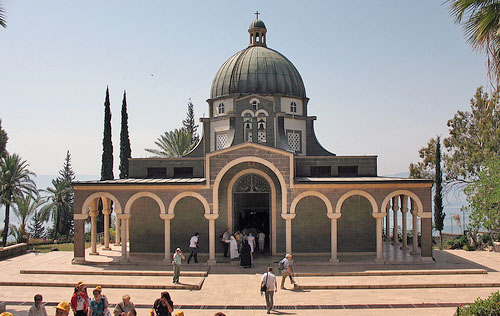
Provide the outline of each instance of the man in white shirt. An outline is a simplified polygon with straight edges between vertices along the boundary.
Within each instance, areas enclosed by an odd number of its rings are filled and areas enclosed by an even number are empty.
[[[198,251],[198,247],[199,233],[197,232],[191,237],[189,246],[191,250],[191,252],[188,258],[187,262],[189,265],[191,258],[195,257],[194,258],[195,263],[198,263],[198,255],[197,257]]]
[[[47,313],[44,305],[42,305],[42,299],[43,299],[41,294],[36,294],[34,297],[34,304],[29,310],[28,315],[31,316],[47,316]]]
[[[265,234],[261,231],[260,231],[257,236],[258,240],[259,249],[261,253],[264,253],[265,239]]]
[[[295,281],[293,279],[293,273],[290,260],[291,260],[292,256],[293,255],[287,254],[286,254],[285,258],[282,259],[283,263],[283,267],[281,283],[281,289],[285,289],[284,285],[285,283],[286,278],[289,277],[292,284],[293,286],[295,283]]]
[[[267,313],[268,314],[270,314],[270,311],[273,309],[274,303],[273,299],[274,293],[278,291],[276,277],[272,272],[272,267],[268,267],[267,272],[262,275],[261,282],[261,290],[265,283],[266,287],[267,287],[265,293],[264,291],[266,301]]]

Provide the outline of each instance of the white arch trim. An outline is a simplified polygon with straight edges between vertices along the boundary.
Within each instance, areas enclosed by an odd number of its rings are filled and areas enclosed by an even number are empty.
[[[130,214],[131,208],[134,202],[138,199],[142,197],[148,197],[156,201],[160,209],[160,214],[166,214],[166,211],[165,206],[163,202],[156,194],[149,192],[138,192],[131,196],[128,200],[125,206],[125,210],[124,213],[126,214]]]
[[[200,194],[196,192],[190,191],[186,191],[188,192],[183,192],[176,195],[171,201],[168,208],[168,214],[174,214],[174,210],[177,203],[177,202],[183,198],[188,197],[193,197],[197,199],[203,204],[205,212],[205,214],[210,214],[210,207],[206,199]]]
[[[114,209],[117,214],[119,214],[122,212],[122,208],[118,200],[115,196],[108,192],[97,192],[92,194],[88,197],[85,200],[82,207],[82,211],[81,214],[84,215],[88,215],[88,210],[90,206],[90,204],[94,199],[101,198],[107,198],[113,201],[114,205]]]
[[[352,190],[350,191],[345,193],[338,201],[336,205],[335,212],[336,213],[341,213],[341,209],[343,204],[345,200],[352,196],[359,195],[365,197],[370,203],[372,207],[372,213],[374,213],[378,212],[378,207],[376,201],[373,197],[372,195],[365,191],[359,190]]]
[[[255,115],[252,110],[247,109],[247,110],[242,111],[241,115],[243,118],[246,114],[250,114],[251,117],[255,117]]]
[[[255,115],[256,117],[260,114],[264,114],[265,116],[269,116],[268,112],[264,109],[258,109],[260,110],[256,111]]]
[[[319,192],[315,191],[305,191],[307,192],[303,192],[296,197],[292,202],[291,204],[290,211],[291,214],[295,214],[295,210],[297,205],[302,198],[309,196],[314,196],[320,198],[325,204],[327,209],[327,213],[333,213],[333,208],[331,203],[329,199],[323,194]]]
[[[241,157],[234,160],[224,166],[219,172],[214,181],[213,190],[213,213],[218,215],[218,196],[220,183],[223,177],[229,169],[237,165],[244,162],[255,162],[263,165],[269,168],[277,177],[279,181],[281,186],[282,200],[282,213],[287,213],[287,189],[285,180],[281,172],[277,169],[275,165],[268,161],[259,157],[248,156],[250,157]]]
[[[421,201],[418,196],[414,193],[410,191],[406,190],[397,190],[388,194],[383,201],[381,205],[381,210],[385,210],[386,207],[390,200],[391,199],[396,196],[400,195],[404,195],[408,196],[416,202],[417,206],[417,210],[418,216],[422,217],[423,215],[423,205]]]

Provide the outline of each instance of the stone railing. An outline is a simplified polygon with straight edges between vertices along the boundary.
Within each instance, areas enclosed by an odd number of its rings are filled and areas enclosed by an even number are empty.
[[[25,254],[28,247],[28,243],[19,243],[21,244],[17,244],[10,246],[0,248],[0,260],[6,259],[7,258]]]

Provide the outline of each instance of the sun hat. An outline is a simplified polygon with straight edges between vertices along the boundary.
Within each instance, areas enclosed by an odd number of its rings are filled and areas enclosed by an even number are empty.
[[[70,304],[67,302],[63,301],[61,302],[57,305],[56,309],[59,309],[64,310],[69,313],[70,311]]]
[[[176,312],[174,316],[184,316],[184,314],[182,310],[180,310]]]
[[[83,281],[79,281],[77,284],[78,288],[79,287],[85,284],[84,283]]]
[[[99,290],[97,291],[102,292],[102,287],[100,286],[96,286],[95,290]]]
[[[1,316],[13,316],[13,314],[9,312],[2,312],[0,315]]]

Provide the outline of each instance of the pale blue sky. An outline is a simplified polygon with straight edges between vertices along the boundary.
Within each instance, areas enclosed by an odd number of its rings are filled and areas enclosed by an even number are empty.
[[[248,44],[247,26],[256,16],[252,13],[259,10],[268,30],[268,46],[279,51],[290,59],[302,75],[309,99],[309,114],[317,116],[316,135],[325,148],[340,155],[379,155],[379,175],[388,175],[407,171],[409,162],[418,160],[417,150],[436,134],[447,135],[446,121],[459,109],[468,110],[470,99],[478,86],[487,84],[485,56],[473,53],[464,39],[461,28],[453,23],[442,1],[419,0],[295,1],[128,1],[121,0],[68,1],[2,0],[7,15],[8,29],[0,29],[0,119],[9,136],[8,150],[20,154],[37,174],[56,174],[62,165],[67,148],[71,151],[73,167],[77,174],[99,175],[102,149],[103,107],[106,85],[109,85],[111,96],[115,175],[118,176],[120,113],[123,90],[127,90],[129,125],[133,157],[146,157],[145,147],[154,147],[154,140],[165,131],[180,127],[189,97],[194,102],[196,117],[206,116],[210,88],[213,77],[224,61]]]

